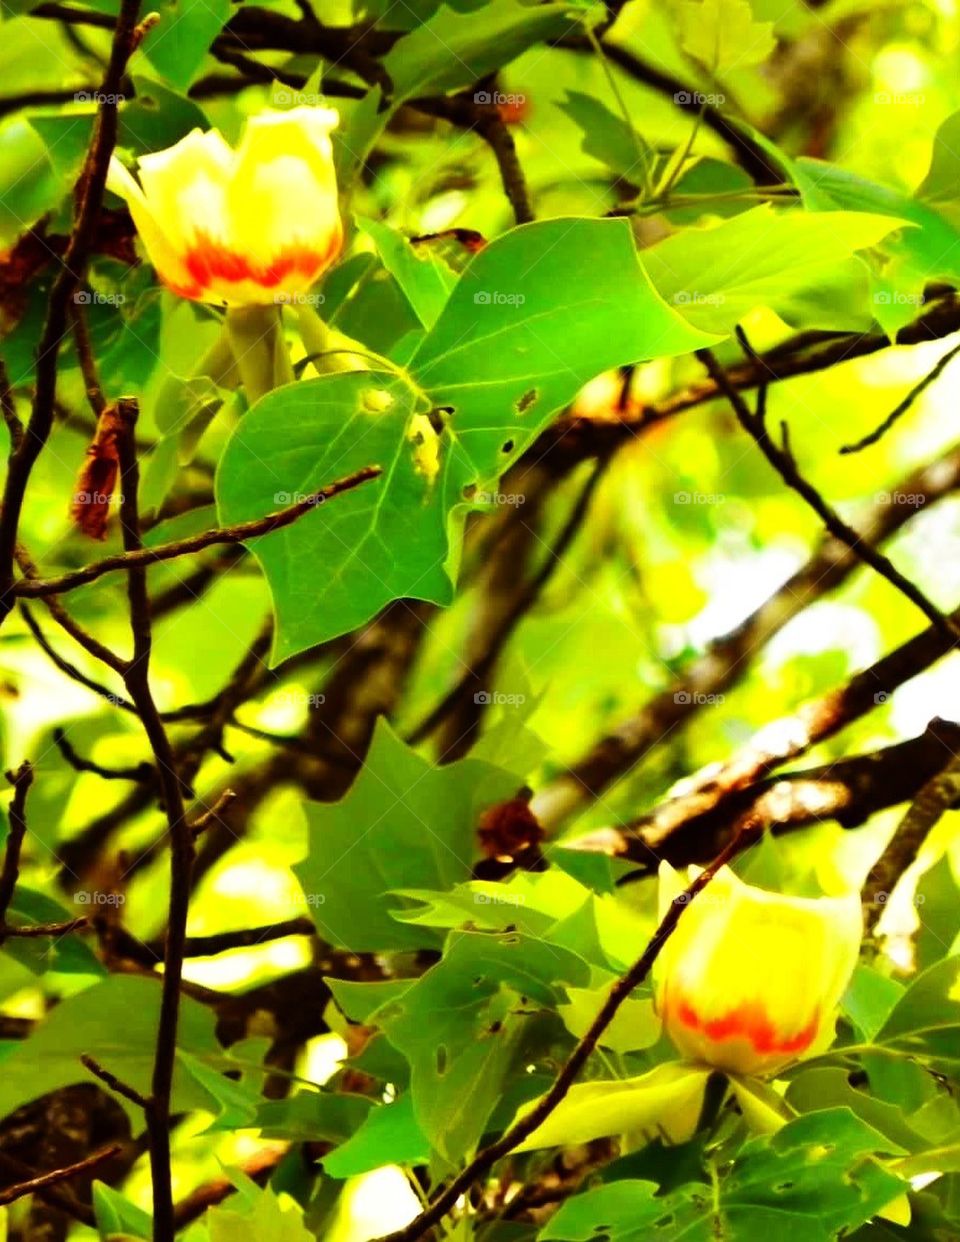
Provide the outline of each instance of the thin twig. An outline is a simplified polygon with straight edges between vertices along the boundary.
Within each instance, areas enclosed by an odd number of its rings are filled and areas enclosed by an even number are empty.
[[[74,1163],[15,1184],[0,1191],[0,1205],[5,1205],[50,1186],[55,1185],[90,1171],[99,1166],[120,1153],[122,1149],[119,1144],[113,1144],[92,1155]]]
[[[48,937],[55,938],[81,930],[89,926],[89,921],[84,915],[64,922],[17,925],[5,924],[2,929],[3,938],[23,938],[27,939]]]
[[[125,660],[105,645],[72,617],[61,601],[52,596],[44,598],[44,605],[51,618],[77,643],[88,653],[115,672],[122,675]],[[25,579],[32,580],[39,580],[39,572],[29,553],[22,543],[18,543],[16,550],[17,563]],[[36,636],[37,626],[28,618],[28,625]],[[106,697],[111,697],[109,690]]]
[[[9,810],[9,829],[0,877],[0,944],[4,938],[7,912],[12,901],[19,874],[20,856],[27,829],[26,816],[26,799],[33,780],[33,766],[25,760],[16,771],[7,773],[7,778],[14,786],[14,794]]]
[[[587,1031],[577,1044],[550,1087],[529,1112],[519,1119],[498,1139],[479,1152],[453,1181],[407,1226],[386,1236],[383,1242],[415,1242],[444,1218],[494,1164],[512,1151],[541,1126],[567,1094],[620,1007],[638,985],[644,981],[684,912],[723,866],[755,838],[748,833],[730,840],[721,852],[670,905],[640,957],[611,988],[605,1001]]]
[[[52,738],[66,762],[77,771],[91,773],[107,780],[121,780],[139,782],[152,781],[155,775],[153,766],[145,760],[135,765],[125,767],[109,768],[81,756],[76,751],[62,728],[55,728]]]
[[[922,393],[937,380],[949,364],[960,352],[960,343],[942,356],[932,369],[914,386],[906,396],[874,430],[860,440],[842,447],[839,452],[843,455],[856,453],[878,442],[911,408]]]
[[[80,1201],[66,1184],[54,1185],[47,1187],[37,1187],[34,1192],[39,1200],[67,1214],[76,1220],[92,1229],[96,1230],[96,1219],[90,1206]],[[30,1165],[0,1149],[0,1170],[23,1181],[36,1176]]]
[[[741,394],[731,383],[724,369],[709,349],[697,350],[697,355],[733,409],[742,427],[754,440],[769,463],[778,473],[788,487],[797,492],[821,519],[829,532],[909,600],[936,626],[955,641],[960,641],[960,630],[955,621],[943,614],[918,586],[899,571],[888,557],[862,538],[828,503],[811,483],[801,474],[790,446],[787,424],[781,423],[781,445],[777,446],[770,436],[765,417],[766,385],[760,384],[756,412],[751,411]],[[737,328],[738,336],[748,353],[757,359],[742,330]]]
[[[145,1110],[149,1107],[149,1100],[140,1092],[120,1079],[88,1054],[82,1054],[79,1059],[82,1064],[96,1077],[112,1090],[135,1105]]]
[[[191,831],[194,838],[198,837],[212,824],[220,821],[225,810],[236,801],[237,795],[232,789],[225,789],[220,795],[214,805],[206,810],[191,823]]]
[[[241,543],[282,529],[325,502],[381,475],[382,467],[368,466],[313,493],[297,503],[260,518],[246,521],[233,526],[213,529],[173,542],[152,547],[140,547],[125,553],[113,555],[55,578],[32,580],[24,579],[14,585],[14,595],[30,598],[40,598],[70,591],[113,571],[134,569],[196,553],[216,545]]]
[[[74,295],[74,300],[71,310],[75,346],[87,397],[94,415],[98,419],[107,407],[107,402],[100,382],[83,304],[79,300],[78,295]]]
[[[228,931],[201,936],[187,937],[184,952],[186,957],[210,957],[239,948],[249,948],[294,935],[315,936],[317,928],[308,916],[297,916],[274,924]]]
[[[21,603],[18,610],[38,645],[56,667],[68,677],[96,694],[112,705],[129,712],[136,711],[132,703],[117,694],[105,685],[90,677],[60,654],[53,647],[31,612],[25,604]]]

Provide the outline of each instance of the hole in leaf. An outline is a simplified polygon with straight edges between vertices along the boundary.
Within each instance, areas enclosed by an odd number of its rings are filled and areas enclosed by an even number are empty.
[[[436,1071],[439,1076],[443,1076],[447,1068],[447,1049],[443,1044],[437,1046],[435,1055]]]
[[[512,439],[508,439],[502,444],[501,449],[503,453],[507,454],[513,451],[514,446],[514,442]]]
[[[464,486],[462,490],[462,495],[465,500],[472,500],[476,494],[478,489],[478,485],[475,481]]]
[[[516,404],[517,413],[522,415],[536,403],[539,395],[537,389],[531,389],[524,393],[520,398]]]
[[[785,1193],[793,1188],[794,1184],[793,1182],[788,1180],[777,1184],[773,1188],[776,1193]]]

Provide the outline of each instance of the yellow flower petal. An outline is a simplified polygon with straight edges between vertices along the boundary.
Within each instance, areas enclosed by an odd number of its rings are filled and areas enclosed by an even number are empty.
[[[266,113],[250,119],[236,153],[217,131],[193,131],[168,150],[142,156],[138,167],[139,184],[116,161],[111,173],[111,188],[126,199],[152,262],[163,280],[182,296],[234,307],[287,302],[306,292],[339,253],[342,237],[330,133],[338,120],[336,112],[320,108],[299,108],[287,113]]]
[[[832,1027],[836,1007],[856,963],[862,928],[859,895],[811,899],[788,897],[748,886],[725,867],[693,902],[664,948],[656,969],[657,1005],[671,1039],[685,1056],[735,1073],[771,1074],[804,1054]],[[661,911],[683,887],[671,868],[661,867]]]

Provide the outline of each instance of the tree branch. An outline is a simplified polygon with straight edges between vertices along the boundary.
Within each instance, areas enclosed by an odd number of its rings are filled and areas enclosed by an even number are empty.
[[[151,616],[145,564],[136,563],[128,567],[128,593],[133,652],[123,674],[127,692],[138,713],[153,752],[171,840],[169,909],[164,959],[164,973],[150,1098],[146,1106],[154,1214],[154,1242],[174,1242],[176,1230],[173,1198],[170,1139],[170,1106],[176,1051],[184,945],[190,893],[190,881],[194,853],[193,838],[187,820],[176,759],[150,687],[149,670],[152,647]],[[138,407],[130,400],[117,402],[120,425],[117,441],[120,464],[121,492],[120,519],[125,551],[130,555],[142,550],[138,506],[139,475],[134,433]]]
[[[544,826],[553,826],[629,772],[655,746],[721,697],[748,670],[750,659],[792,619],[820,597],[844,584],[861,562],[846,544],[827,536],[805,564],[736,628],[710,643],[705,650],[679,677],[645,704],[639,713],[599,741],[575,764],[537,794],[532,807]],[[859,537],[875,543],[891,537],[919,512],[960,487],[960,444],[904,478],[858,518],[855,527]]]
[[[58,363],[63,339],[68,327],[71,300],[83,279],[104,194],[108,167],[117,139],[120,87],[126,64],[135,46],[140,0],[121,0],[108,65],[101,89],[97,120],[81,179],[81,195],[74,226],[50,294],[45,324],[39,343],[35,393],[29,422],[19,445],[10,454],[0,510],[0,625],[14,606],[14,563],[20,516],[32,470],[48,438],[53,425]]]
[[[662,812],[673,805],[669,799],[622,830],[606,828],[568,843],[573,847],[613,853],[638,863],[642,873],[653,873],[662,858],[676,867],[703,863],[719,850],[732,833],[744,827],[778,833],[833,819],[848,830],[861,825],[877,812],[915,798],[922,786],[942,771],[954,750],[960,748],[960,725],[939,719],[931,721],[923,734],[868,753],[849,756],[821,766],[779,774],[734,791],[704,812],[680,819],[663,816]]]

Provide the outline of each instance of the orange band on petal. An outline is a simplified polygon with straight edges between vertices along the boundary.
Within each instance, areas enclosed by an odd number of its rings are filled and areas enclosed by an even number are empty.
[[[815,1011],[811,1021],[795,1035],[781,1037],[760,1004],[745,1003],[717,1018],[704,1020],[686,1000],[680,999],[674,1007],[675,1016],[684,1026],[697,1031],[711,1041],[718,1042],[740,1039],[748,1041],[756,1052],[764,1054],[786,1055],[798,1054],[808,1048],[816,1037],[819,1027],[819,1014]]]
[[[196,284],[198,293],[191,293],[181,287],[174,290],[183,296],[194,297],[217,282],[236,284],[249,281],[265,289],[272,289],[295,273],[309,282],[327,267],[340,248],[342,240],[340,233],[335,233],[322,251],[303,245],[293,245],[285,248],[266,264],[255,262],[247,256],[231,249],[203,234],[198,234],[183,259],[184,265]]]

